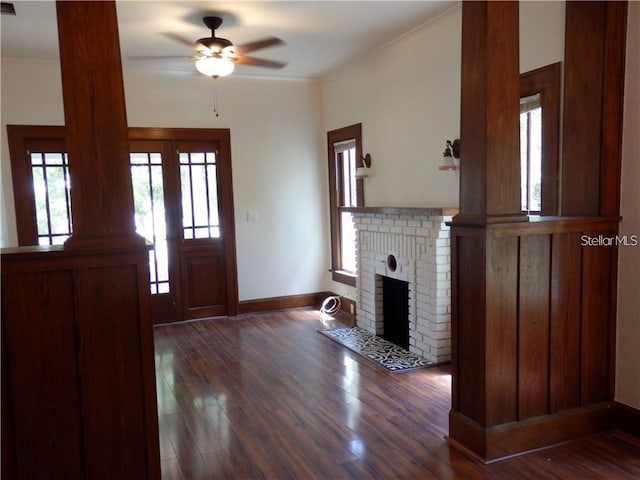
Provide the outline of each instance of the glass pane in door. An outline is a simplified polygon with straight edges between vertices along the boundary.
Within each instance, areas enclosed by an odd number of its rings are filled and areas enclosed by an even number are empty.
[[[181,184],[183,227],[184,239],[220,238],[221,234],[218,204],[216,154],[212,152],[180,152],[179,157]]]
[[[134,209],[136,232],[154,245],[149,254],[150,286],[151,294],[170,293],[167,243],[162,168],[162,157],[160,153],[148,152],[130,153],[130,162],[134,201]]]

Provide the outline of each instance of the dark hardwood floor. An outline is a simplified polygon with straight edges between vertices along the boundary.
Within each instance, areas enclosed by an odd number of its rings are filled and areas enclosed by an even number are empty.
[[[189,322],[155,327],[160,441],[163,479],[493,479],[640,479],[640,439],[615,431],[587,437],[578,441],[488,465],[479,464],[452,448],[445,442],[450,404],[450,376],[446,366],[391,374],[320,334],[316,330],[351,322],[347,316],[323,324],[316,310],[300,309]]]

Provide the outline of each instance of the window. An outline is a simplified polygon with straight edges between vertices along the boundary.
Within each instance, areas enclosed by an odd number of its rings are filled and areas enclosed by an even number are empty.
[[[357,206],[356,183],[355,173],[356,169],[356,149],[355,140],[351,140],[334,144],[334,153],[337,158],[337,167],[341,169],[337,177],[340,184],[338,197],[340,207],[353,207]],[[341,236],[340,240],[341,260],[341,269],[350,274],[355,274],[356,270],[356,262],[355,258],[356,254],[355,241],[356,234],[351,212],[340,211],[340,228]]]
[[[560,103],[560,86],[561,64],[555,63],[520,75],[520,136],[521,168],[521,209],[528,214],[551,215],[558,215],[559,135]]]
[[[62,245],[72,233],[70,191],[70,181],[67,155],[64,151],[54,152],[28,151],[30,160],[36,212],[36,226],[38,245]]]
[[[361,124],[351,126],[327,132],[327,141],[329,169],[330,205],[332,259],[332,279],[355,287],[356,267],[356,234],[351,212],[343,210],[347,207],[363,206],[364,202],[362,179],[356,179],[356,170],[361,164],[362,153]]]
[[[540,93],[520,98],[520,141],[521,163],[521,207],[523,211],[537,213],[541,212],[542,176],[542,108],[540,100]]]

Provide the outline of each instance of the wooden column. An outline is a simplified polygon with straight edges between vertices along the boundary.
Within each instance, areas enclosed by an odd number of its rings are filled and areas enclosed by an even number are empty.
[[[520,205],[519,120],[519,99],[518,2],[473,2],[463,3],[462,34],[463,38],[462,53],[461,129],[460,216],[467,223],[489,223],[523,218]]]
[[[466,419],[485,427],[516,420],[516,364],[517,292],[514,288],[518,253],[517,241],[512,238],[495,238],[488,226],[524,219],[520,206],[519,185],[519,103],[518,2],[463,2],[462,25],[461,161],[460,214],[453,218],[453,286],[454,290],[453,315],[453,390],[450,438],[484,457],[485,448],[483,435],[469,435],[464,429]]]
[[[623,1],[573,1],[566,4],[566,23],[563,132],[563,142],[561,214],[591,216],[618,215],[620,199],[619,192],[620,166],[622,135],[622,107],[624,88],[624,65],[627,3]]]
[[[68,244],[72,246],[92,244],[105,238],[112,246],[114,242],[140,244],[144,241],[135,235],[132,186],[130,178],[126,113],[115,2],[107,1],[58,1],[57,12],[61,66],[69,167],[73,177],[71,193],[73,234]]]
[[[57,2],[57,8],[69,166],[73,183],[71,187],[73,235],[63,246],[18,248],[2,250],[2,334],[3,439],[2,477],[11,478],[120,479],[160,479],[160,469],[153,340],[149,311],[149,283],[148,254],[143,239],[134,233],[132,190],[128,162],[128,141],[115,2]]]

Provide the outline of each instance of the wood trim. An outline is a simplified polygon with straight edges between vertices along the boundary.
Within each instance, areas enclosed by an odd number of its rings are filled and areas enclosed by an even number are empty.
[[[312,307],[319,308],[323,300],[328,296],[334,295],[329,292],[316,292],[312,293],[274,297],[240,301],[238,309],[238,314],[245,314],[305,307]]]
[[[187,141],[203,141],[214,140],[221,141],[222,138],[229,135],[230,130],[223,128],[173,128],[151,127],[128,127],[128,134],[129,140],[157,140],[178,141],[182,140]]]
[[[337,174],[335,166],[335,156],[333,147],[334,143],[351,139],[355,139],[356,147],[356,155],[359,164],[362,154],[362,124],[359,123],[327,132],[327,148],[329,187],[330,230],[331,240],[331,264],[332,280],[351,286],[355,286],[355,278],[340,273],[341,266],[341,254],[340,237],[341,233],[340,222],[340,206],[336,194],[338,187],[336,179]],[[357,201],[358,206],[364,206],[364,184],[362,179],[356,179]]]
[[[485,333],[485,309],[486,285],[484,281],[484,265],[486,254],[486,244],[483,233],[480,229],[451,227],[452,281],[452,321],[451,325],[452,345],[452,411],[464,411],[466,415],[478,421],[485,422],[485,396],[476,393],[483,391],[486,380],[486,347],[484,343]],[[465,352],[460,356],[458,352]],[[474,321],[465,321],[472,318]]]
[[[633,436],[640,438],[640,409],[635,408],[619,402],[615,402],[615,427]]]
[[[341,306],[340,310],[348,314],[353,315],[355,316],[356,312],[356,301],[343,296],[340,296]]]
[[[588,230],[591,232],[608,232],[613,228],[617,228],[621,217],[549,217],[543,218],[529,217],[530,221],[507,224],[503,224],[491,225],[488,227],[496,237],[509,236],[519,236],[548,234],[571,233],[578,233]]]
[[[28,144],[30,140],[36,138],[40,141],[65,142],[65,126],[41,126],[7,125],[7,132],[12,175],[17,232],[19,245],[37,245],[37,233],[35,203],[33,199],[33,181],[31,168],[29,168],[30,162],[28,158]]]
[[[239,296],[237,266],[236,236],[235,223],[235,213],[233,193],[232,162],[231,151],[230,130],[225,128],[225,134],[221,136],[219,142],[222,160],[227,165],[219,179],[220,189],[220,200],[223,204],[224,212],[223,222],[221,226],[224,230],[225,234],[224,238],[225,250],[225,262],[227,283],[227,313],[232,316],[237,315],[239,309],[238,300]]]
[[[332,280],[339,282],[352,287],[356,287],[356,275],[348,274],[341,271],[331,270],[332,276]]]
[[[285,296],[241,301],[239,304],[239,314],[244,314],[264,312],[306,307],[319,308],[324,300],[330,296],[336,296],[336,294],[331,292],[318,292],[314,293]],[[341,311],[350,315],[355,315],[356,311],[356,301],[340,295],[341,307]]]
[[[545,448],[586,435],[610,429],[614,424],[615,415],[614,402],[603,402],[551,415],[546,415],[522,421],[508,423],[488,428],[458,412],[451,412],[449,417],[450,433],[449,444],[465,453],[470,452],[478,459],[488,464],[516,455],[524,454],[536,449]],[[463,445],[464,449],[458,446]]]
[[[545,215],[558,215],[559,156],[560,147],[559,143],[560,129],[560,95],[562,68],[562,64],[559,62],[524,73],[520,75],[520,96],[523,97],[539,93],[542,107],[542,191],[542,208],[540,214]]]

